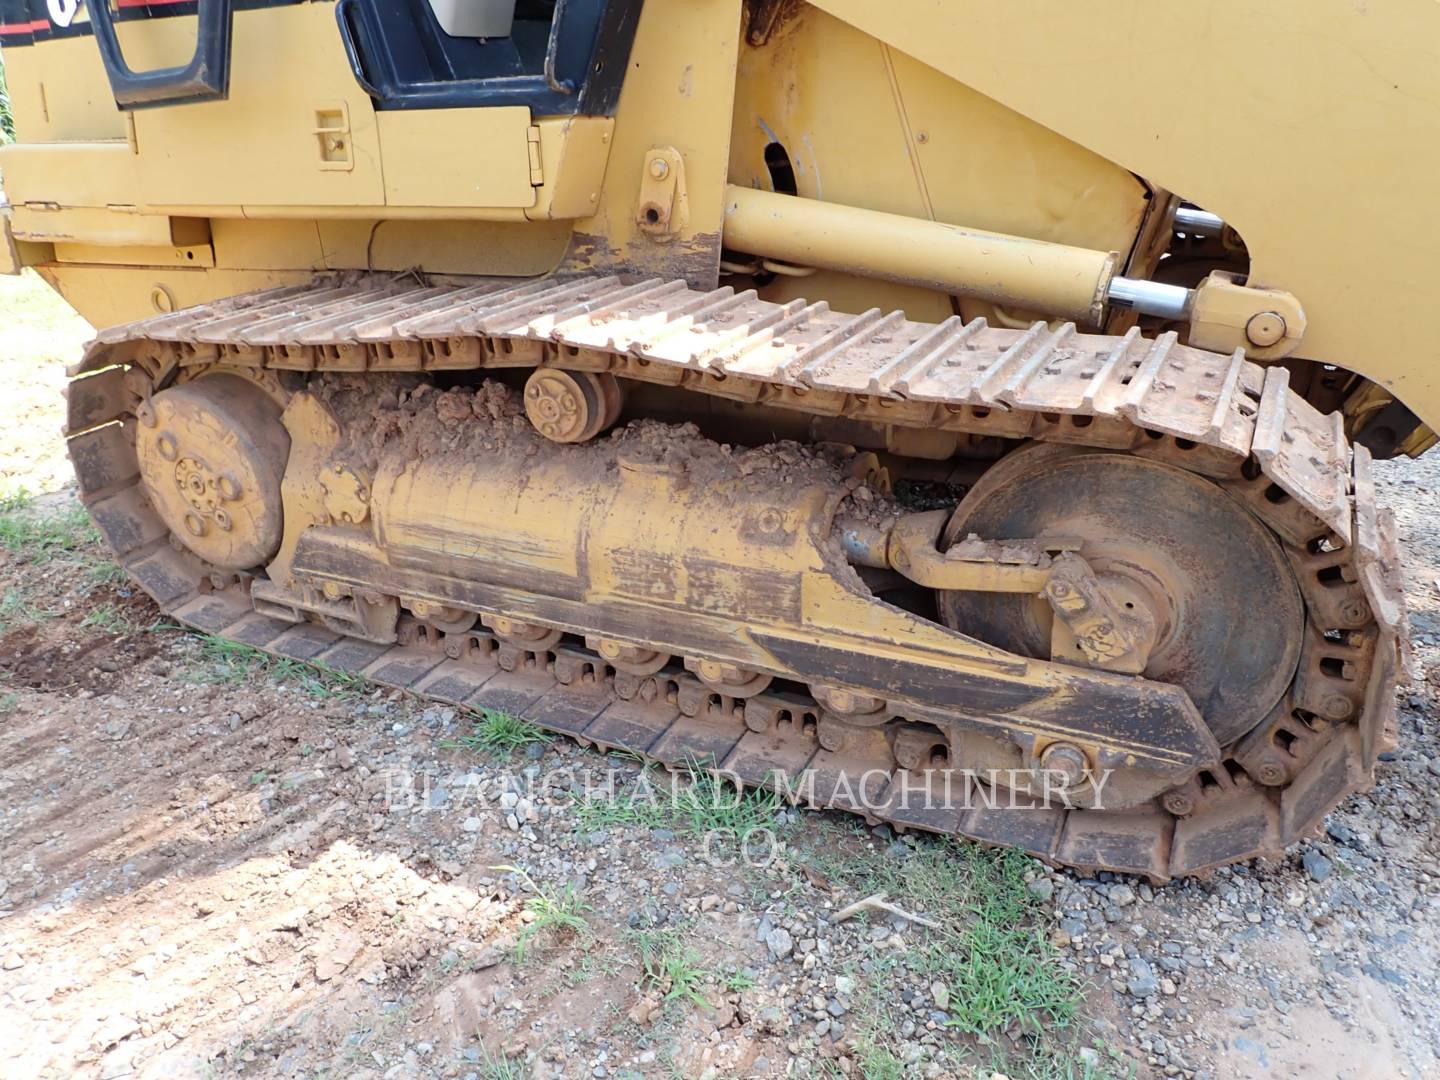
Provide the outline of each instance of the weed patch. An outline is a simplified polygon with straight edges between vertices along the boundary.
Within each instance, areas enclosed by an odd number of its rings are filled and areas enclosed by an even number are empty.
[[[529,874],[519,867],[506,865],[492,868],[499,871],[516,875],[535,895],[526,900],[525,909],[528,920],[518,936],[514,948],[514,958],[520,964],[533,944],[543,938],[562,936],[578,936],[586,938],[590,937],[590,929],[584,915],[592,909],[575,887],[567,882],[557,890],[538,885]]]
[[[499,711],[483,710],[469,733],[453,739],[443,739],[440,744],[442,748],[468,750],[481,754],[507,757],[529,745],[551,743],[553,736],[532,722]]]

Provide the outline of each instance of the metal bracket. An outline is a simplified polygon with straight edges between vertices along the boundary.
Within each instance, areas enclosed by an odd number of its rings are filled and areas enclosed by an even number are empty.
[[[681,232],[688,223],[688,198],[685,182],[683,155],[673,148],[654,148],[646,154],[641,176],[636,219],[639,228],[654,239],[661,241],[671,240]]]
[[[1254,288],[1242,283],[1237,275],[1215,270],[1196,289],[1191,302],[1189,344],[1197,348],[1220,352],[1231,352],[1242,347],[1252,360],[1273,360],[1288,356],[1300,345],[1307,327],[1306,317],[1300,302],[1293,294],[1281,290]]]
[[[1055,614],[1051,645],[1052,659],[1073,662],[1080,661],[1089,666],[1129,674],[1140,674],[1146,666],[1155,635],[1154,617],[1141,597],[1127,602],[1116,585],[1115,591],[1102,583],[1088,563],[1076,553],[1068,552],[1055,558],[1043,591]]]
[[[1073,539],[984,541],[972,536],[942,553],[936,545],[952,511],[941,510],[904,515],[889,530],[885,555],[888,565],[919,585],[943,590],[1043,594],[1051,574],[1053,553],[1075,551],[1081,543]]]
[[[836,520],[836,535],[848,559],[857,565],[893,569],[919,585],[938,590],[1043,595],[1054,611],[1051,659],[1129,674],[1140,674],[1145,667],[1157,632],[1149,599],[1137,585],[1121,575],[1098,576],[1078,553],[1083,543],[1076,537],[988,540],[972,535],[940,552],[938,544],[952,511],[941,510],[903,515],[882,526],[851,519]]]
[[[332,171],[352,171],[354,162],[351,146],[350,122],[347,102],[338,101],[315,108],[315,132],[321,169]]]

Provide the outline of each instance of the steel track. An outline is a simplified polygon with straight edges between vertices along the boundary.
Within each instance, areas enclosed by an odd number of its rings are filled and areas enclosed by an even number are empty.
[[[676,281],[625,285],[612,277],[448,285],[338,278],[240,296],[102,332],[71,371],[67,432],[84,502],[118,559],[167,613],[187,626],[452,704],[511,712],[588,744],[621,749],[670,767],[716,766],[744,784],[784,787],[803,801],[860,812],[868,819],[1018,847],[1052,863],[1139,873],[1158,881],[1257,855],[1273,855],[1309,832],[1336,801],[1371,782],[1374,758],[1389,736],[1405,629],[1393,521],[1376,510],[1368,451],[1347,444],[1337,415],[1322,416],[1288,387],[1286,370],[1179,346],[1171,334],[1154,341],[1081,334],[1071,325],[1011,332],[953,319],[939,325],[910,322],[901,313],[843,316],[820,304],[774,304],[726,289],[699,293]],[[133,427],[136,407],[148,393],[214,365],[266,371],[429,371],[542,366],[595,371],[819,415],[1122,450],[1170,461],[1214,482],[1264,520],[1285,548],[1305,599],[1308,623],[1296,681],[1276,715],[1227,751],[1225,766],[1139,809],[1115,812],[1021,805],[963,773],[964,762],[917,761],[880,727],[833,754],[817,740],[818,706],[809,698],[773,693],[738,701],[719,696],[680,669],[642,678],[618,672],[593,653],[567,642],[536,654],[478,631],[453,636],[404,620],[393,646],[346,637],[315,623],[292,625],[254,612],[244,578],[213,572],[180,547],[146,502],[136,467]],[[922,792],[942,793],[944,809],[928,808]]]

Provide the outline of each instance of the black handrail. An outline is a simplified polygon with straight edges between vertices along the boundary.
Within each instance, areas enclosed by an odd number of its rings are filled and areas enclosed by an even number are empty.
[[[222,100],[228,97],[231,47],[232,0],[197,0],[198,21],[195,52],[189,63],[182,66],[135,72],[126,63],[117,35],[107,0],[85,0],[93,30],[117,105],[124,110]]]

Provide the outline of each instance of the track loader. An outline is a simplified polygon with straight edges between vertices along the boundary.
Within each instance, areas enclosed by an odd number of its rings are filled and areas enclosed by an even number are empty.
[[[101,331],[72,368],[66,433],[83,500],[116,557],[171,617],[207,632],[473,709],[506,711],[581,740],[907,827],[1018,847],[1052,863],[1166,879],[1285,849],[1370,778],[1392,731],[1406,633],[1394,520],[1375,505],[1372,460],[1430,448],[1440,416],[1435,340],[1425,328],[1440,219],[1423,211],[1440,163],[1440,6],[1426,0],[1139,2],[780,0],[0,0],[0,36],[19,141],[0,150],[5,195],[0,270],[32,267]]]

